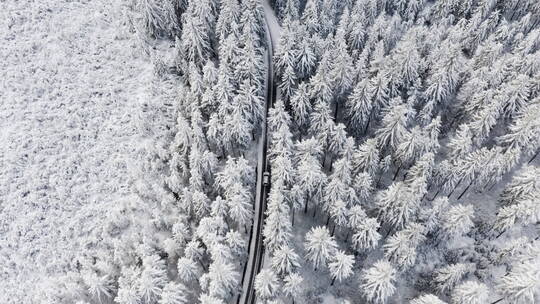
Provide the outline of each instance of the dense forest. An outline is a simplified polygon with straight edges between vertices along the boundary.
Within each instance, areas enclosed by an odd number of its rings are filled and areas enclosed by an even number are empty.
[[[269,153],[271,180],[263,227],[265,253],[264,266],[254,281],[258,303],[291,303],[532,304],[540,302],[540,80],[540,2],[533,0],[274,0],[269,13],[258,0],[139,0],[128,3],[125,8],[130,30],[141,51],[152,61],[155,82],[171,91],[158,103],[149,101],[141,111],[147,122],[139,128],[146,140],[134,168],[130,189],[139,199],[118,204],[110,211],[113,216],[85,246],[96,249],[71,262],[64,277],[56,278],[47,293],[47,303],[187,304],[235,304],[241,291],[253,218],[256,183],[256,149],[264,121],[268,121]],[[265,15],[275,13],[281,27],[272,62],[268,62],[269,42]],[[268,70],[273,63],[278,97],[266,116]]]

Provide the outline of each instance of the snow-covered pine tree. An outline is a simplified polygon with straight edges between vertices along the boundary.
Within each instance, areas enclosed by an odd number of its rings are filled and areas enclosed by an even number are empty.
[[[394,180],[398,175],[402,167],[410,166],[414,162],[424,153],[426,152],[426,148],[428,141],[423,135],[423,133],[419,127],[415,126],[416,127],[411,128],[410,132],[405,133],[403,140],[397,147],[394,154],[393,159],[397,162],[398,168],[394,176]]]
[[[205,65],[207,60],[212,57],[214,52],[213,47],[213,38],[214,40],[213,25],[214,13],[211,9],[210,2],[212,0],[205,0],[198,2],[190,2],[186,12],[183,16],[181,44],[181,54],[183,54],[189,62],[192,62],[201,67]],[[211,23],[207,23],[209,20]]]
[[[267,217],[263,229],[264,243],[271,254],[277,249],[287,244],[290,240],[292,227],[289,218],[289,207],[286,200],[284,189],[283,181],[279,179],[276,179],[270,192],[268,200],[268,204],[266,212]]]
[[[409,121],[414,114],[413,110],[406,104],[403,104],[399,98],[397,98],[392,100],[390,104],[383,112],[384,116],[380,127],[376,132],[376,138],[379,147],[383,147],[387,151],[389,146],[390,151],[394,151],[400,143],[404,141],[408,132],[407,127]]]
[[[431,294],[426,294],[411,300],[410,304],[445,304],[447,303],[441,300],[436,296]]]
[[[279,248],[274,251],[273,256],[271,261],[271,265],[276,274],[281,275],[286,275],[291,273],[295,271],[300,265],[300,258],[293,248],[286,244]]]
[[[289,275],[284,278],[283,292],[288,296],[292,298],[292,304],[294,304],[295,300],[299,299],[303,291],[302,285],[304,281],[304,279],[297,273],[290,273]]]
[[[382,237],[378,232],[380,225],[375,218],[367,218],[364,220],[357,224],[353,229],[352,242],[355,247],[356,251],[361,252],[365,250],[374,249],[377,247],[379,241]]]
[[[532,304],[537,302],[540,298],[540,294],[539,290],[540,286],[540,276],[539,263],[536,261],[530,262],[528,261],[524,263],[515,263],[511,271],[501,278],[497,286],[499,291],[507,301],[514,303]]]
[[[320,5],[321,5],[319,0],[307,0],[306,3],[305,8],[302,15],[302,23],[305,24],[310,34],[312,35],[319,32],[320,26],[319,18],[320,12]]]
[[[401,228],[409,222],[413,214],[417,211],[419,204],[419,199],[413,196],[409,188],[402,182],[395,182],[386,189],[379,192],[375,197],[374,203],[377,208],[381,222],[388,225],[393,228]]]
[[[345,279],[349,278],[353,273],[354,259],[354,255],[347,255],[344,251],[338,250],[332,258],[332,261],[328,265],[332,278],[331,286],[333,285],[336,279],[341,282]]]
[[[350,64],[353,61],[347,49],[344,33],[338,28],[338,32],[334,39],[334,44],[333,55],[334,59],[331,63],[329,76],[331,77],[334,87],[336,97],[334,100],[334,107],[333,116],[336,121],[338,118],[339,110],[344,101],[344,97],[349,93],[353,86],[354,70]]]
[[[216,25],[216,35],[219,40],[222,41],[230,34],[239,34],[234,32],[238,26],[241,11],[239,3],[237,0],[224,0],[220,2],[220,10]]]
[[[198,267],[196,262],[188,258],[184,257],[182,257],[177,261],[178,276],[182,282],[189,283],[196,279],[198,277],[199,273]]]
[[[254,41],[254,37],[244,29],[241,34],[241,38],[243,42],[237,61],[238,64],[235,66],[237,79],[241,82],[246,80],[250,84],[256,86],[257,93],[261,93],[263,87],[266,68],[263,57],[264,55],[262,49],[258,46],[256,41]]]
[[[287,102],[293,97],[298,85],[298,80],[293,66],[291,65],[287,65],[281,77],[281,81],[279,85],[282,95],[281,97]]]
[[[118,282],[119,285],[117,294],[114,301],[120,304],[128,304],[141,303],[142,299],[138,289],[139,279],[141,272],[140,268],[131,266],[122,270],[122,275],[119,277]]]
[[[333,221],[334,222],[334,226],[332,230],[332,234],[333,236],[336,228],[337,227],[343,228],[346,227],[348,220],[348,211],[347,204],[342,200],[336,200],[330,207],[330,217]]]
[[[239,283],[239,277],[240,275],[233,263],[219,259],[210,264],[208,274],[210,281],[208,289],[211,295],[219,298],[226,299],[230,297],[234,294],[238,287]]]
[[[143,258],[143,268],[139,280],[138,287],[138,291],[141,297],[145,302],[150,303],[158,300],[161,294],[163,289],[168,281],[167,272],[166,268],[165,261],[161,259],[158,255],[150,255]]]
[[[222,299],[206,294],[201,294],[199,298],[199,300],[200,304],[225,304],[225,303]]]
[[[316,50],[315,43],[314,39],[310,37],[304,24],[299,24],[297,31],[297,37],[301,41],[297,42],[298,46],[297,61],[297,70],[299,75],[299,79],[305,80],[312,76],[315,71],[317,67],[317,55]]]
[[[489,289],[485,284],[474,281],[466,281],[455,288],[452,293],[452,303],[455,304],[467,303],[470,304],[484,304],[488,302],[489,296]]]
[[[364,143],[359,146],[353,157],[353,161],[354,167],[356,173],[362,172],[366,172],[371,175],[372,179],[377,176],[380,164],[380,153],[377,147],[377,143],[375,139],[367,139]]]
[[[277,275],[270,269],[262,269],[257,275],[255,281],[255,289],[257,293],[261,298],[266,299],[270,299],[276,296],[280,285]]]
[[[158,304],[185,304],[189,303],[187,295],[188,293],[186,287],[180,283],[173,282],[169,282],[163,289],[160,300],[159,299]]]
[[[322,156],[322,150],[316,139],[312,138],[298,142],[296,147],[298,164],[297,171],[298,169],[298,183],[306,195],[304,212],[307,212],[309,202],[313,199],[316,205],[318,202],[318,197],[321,193],[320,189],[323,188],[327,181],[327,177],[322,170],[321,162],[319,160]]]
[[[97,273],[93,270],[87,270],[82,276],[84,282],[87,288],[90,298],[98,302],[108,301],[112,297],[114,289],[113,282],[109,275],[101,275]]]
[[[290,100],[290,104],[292,108],[294,116],[294,120],[297,125],[301,128],[300,130],[304,132],[306,131],[307,124],[309,121],[309,117],[311,113],[312,109],[311,101],[310,100],[308,84],[303,82],[301,82],[295,91]]]
[[[373,100],[372,102],[373,89],[369,80],[367,79],[363,79],[357,83],[353,91],[349,96],[346,102],[347,116],[349,120],[349,125],[352,130],[364,130],[365,134],[371,120],[372,116]]]
[[[337,249],[337,244],[326,227],[322,227],[318,226],[313,228],[306,233],[305,240],[306,259],[311,262],[315,270],[316,270],[320,267],[326,266],[327,262],[335,253]]]
[[[168,28],[166,16],[166,12],[164,8],[164,2],[153,0],[139,0],[138,3],[142,16],[142,24],[144,28],[147,33],[154,37],[159,37],[164,34],[164,31]]]
[[[264,37],[264,14],[261,2],[256,0],[247,0],[241,2],[241,23],[244,31],[249,32],[252,37],[253,41],[255,41],[257,45],[264,45],[262,37]]]
[[[454,160],[467,154],[473,149],[472,134],[468,125],[466,124],[460,124],[456,132],[450,139],[447,145],[449,149],[449,155],[448,155],[451,160]]]
[[[500,232],[499,236],[507,230],[519,223],[524,226],[532,224],[538,221],[538,214],[540,214],[540,206],[537,202],[540,197],[540,193],[536,193],[534,197],[532,198],[522,200],[515,204],[510,205],[499,209],[496,220],[494,224],[494,228]]]
[[[413,266],[416,261],[416,250],[420,243],[425,240],[425,227],[416,223],[410,223],[402,230],[398,232],[386,240],[386,242],[383,247],[385,252],[385,257],[391,262],[399,267],[399,269],[406,269]]]
[[[440,229],[442,220],[449,206],[449,201],[447,197],[439,197],[434,200],[428,208],[422,208],[420,211],[419,217],[421,221],[426,228],[426,232],[429,233],[435,232],[436,230]]]
[[[300,8],[300,1],[298,0],[283,0],[284,2],[282,8],[279,12],[279,14],[280,18],[285,19],[295,20],[299,18],[300,14],[299,12]]]
[[[268,119],[269,132],[274,133],[281,129],[283,126],[287,127],[291,125],[291,118],[288,112],[286,111],[284,102],[279,98],[270,110],[269,108]]]
[[[246,244],[246,240],[243,235],[239,232],[234,230],[229,230],[231,231],[228,231],[225,237],[225,241],[227,245],[235,255],[243,257],[245,255],[247,248]]]
[[[458,263],[449,265],[437,270],[434,277],[434,281],[439,291],[444,292],[450,291],[469,273],[474,269],[470,264]]]
[[[365,203],[372,194],[374,190],[374,185],[371,175],[365,172],[360,173],[356,175],[356,180],[353,186],[356,192],[357,197],[360,201]]]
[[[367,215],[363,208],[359,205],[353,205],[349,210],[348,215],[349,213],[348,220],[348,227],[352,229],[353,229],[363,222],[367,217]]]
[[[234,190],[230,191],[235,194],[227,196],[228,213],[230,217],[237,225],[237,228],[239,231],[241,226],[247,227],[247,225],[251,223],[253,216],[252,199],[249,190],[240,184],[236,183],[232,186]]]
[[[540,123],[537,118],[540,116],[540,103],[532,101],[531,104],[525,106],[524,110],[516,115],[513,122],[508,128],[509,129],[507,133],[497,138],[498,141],[508,149],[515,148],[521,148],[526,155],[537,154],[540,148]]]
[[[389,262],[383,260],[379,260],[371,267],[362,272],[360,287],[362,293],[366,298],[370,302],[385,304],[391,296],[395,293],[396,289],[395,285],[396,277],[396,271]]]
[[[540,168],[533,166],[524,166],[512,179],[510,183],[506,186],[500,196],[500,200],[503,206],[511,205],[515,203],[529,198],[534,197],[535,193],[540,192],[540,181],[537,176],[540,176]]]
[[[442,237],[452,239],[452,238],[461,236],[468,233],[474,225],[473,221],[474,217],[474,209],[472,205],[465,206],[460,204],[452,206],[445,212],[442,218],[441,225],[441,229]]]

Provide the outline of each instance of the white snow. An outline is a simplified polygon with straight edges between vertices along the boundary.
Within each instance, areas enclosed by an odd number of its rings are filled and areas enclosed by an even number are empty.
[[[100,240],[100,234],[109,214],[108,210],[120,200],[128,198],[129,188],[128,167],[132,165],[138,143],[137,117],[140,99],[146,96],[152,67],[137,50],[135,40],[124,23],[127,19],[121,14],[121,1],[22,1],[8,0],[0,2],[0,158],[0,279],[0,303],[30,303],[30,299],[55,277],[74,265],[74,258],[88,254]]]

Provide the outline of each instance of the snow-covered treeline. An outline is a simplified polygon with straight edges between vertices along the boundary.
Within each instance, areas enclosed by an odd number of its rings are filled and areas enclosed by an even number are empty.
[[[262,7],[259,1],[247,0],[240,2],[233,0],[172,1],[142,0],[134,2],[128,13],[142,50],[153,61],[155,77],[162,80],[155,85],[167,87],[169,93],[158,102],[148,102],[143,110],[145,118],[142,130],[146,139],[134,171],[134,180],[130,187],[140,201],[122,206],[115,223],[116,234],[112,237],[114,255],[108,259],[101,257],[82,265],[81,270],[72,272],[71,285],[64,281],[68,294],[58,298],[60,303],[71,303],[76,300],[92,303],[117,303],[121,304],[144,303],[176,304],[185,303],[227,303],[235,300],[238,294],[247,252],[247,242],[252,221],[255,180],[254,146],[259,135],[264,111],[264,97],[266,78],[265,50],[266,46]],[[105,262],[109,267],[100,267]]]
[[[540,303],[540,156],[540,1],[528,0],[269,0],[282,26],[273,61],[279,99],[267,113],[271,178],[263,226],[264,250],[263,268],[253,281],[258,303],[527,304]],[[88,304],[237,304],[246,263],[256,184],[256,149],[264,119],[268,65],[264,0],[123,0],[112,6],[104,2],[42,1],[38,5],[10,0],[0,3],[1,74],[0,137],[5,145],[0,151],[0,300],[7,303]]]
[[[537,224],[540,218],[540,173],[535,159],[540,147],[540,5],[534,1],[389,1],[383,0],[323,1],[274,0],[273,4],[283,28],[275,58],[281,98],[270,112],[272,185],[265,228],[265,240],[270,260],[268,270],[278,277],[272,293],[259,292],[266,299],[284,300],[292,297],[303,304],[331,295],[341,301],[379,303],[537,303],[540,299],[540,244]],[[287,286],[291,276],[304,287],[292,294]]]

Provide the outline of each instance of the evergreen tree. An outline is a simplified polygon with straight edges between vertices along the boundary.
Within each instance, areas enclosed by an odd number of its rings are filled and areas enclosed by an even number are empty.
[[[335,254],[332,261],[328,265],[330,272],[332,276],[332,282],[331,284],[332,286],[336,279],[341,282],[345,279],[349,278],[353,273],[352,269],[354,265],[354,256],[345,254],[345,252],[338,250]]]
[[[267,217],[263,229],[264,242],[271,254],[277,249],[287,244],[290,240],[292,227],[289,218],[289,207],[286,200],[282,181],[278,180],[272,184],[273,186],[269,195],[266,213]]]
[[[355,172],[366,172],[370,174],[374,178],[378,172],[380,164],[380,155],[379,151],[377,147],[377,143],[375,139],[367,139],[364,143],[359,146],[353,157]]]
[[[473,281],[466,281],[455,288],[452,294],[452,303],[458,304],[459,303],[482,304],[488,302],[489,295],[489,291],[488,287],[484,284]]]
[[[425,241],[425,229],[421,224],[411,223],[404,229],[398,232],[394,235],[388,238],[384,246],[385,253],[385,257],[395,264],[401,269],[406,269],[413,266],[416,260],[416,250],[420,242]]]
[[[384,115],[381,126],[376,132],[376,137],[379,147],[390,147],[391,150],[395,150],[398,145],[403,142],[408,131],[406,129],[408,122],[413,114],[412,110],[405,104],[401,104],[400,99],[394,99],[388,107],[384,111]]]
[[[238,288],[239,280],[239,274],[236,270],[233,264],[225,261],[219,260],[219,259],[210,264],[208,275],[209,275],[210,283],[208,289],[211,295],[220,298],[227,298]]]
[[[368,127],[372,117],[373,102],[372,99],[373,89],[368,79],[363,79],[356,85],[352,93],[348,98],[346,104],[349,121],[354,130],[366,129]]]
[[[157,37],[161,36],[168,27],[166,22],[168,21],[165,16],[166,10],[165,12],[164,2],[152,0],[139,0],[138,2],[142,15],[143,19],[142,21],[144,29],[148,33],[152,36]]]
[[[235,254],[239,256],[243,256],[244,255],[247,248],[246,243],[246,241],[242,234],[237,231],[233,230],[231,230],[226,234],[225,239],[228,247],[232,249],[230,250]]]
[[[334,226],[332,230],[332,235],[333,235],[336,228],[336,226],[343,227],[345,227],[348,221],[348,211],[347,206],[345,202],[341,200],[337,200],[331,205],[330,210],[330,216],[334,222]]]
[[[106,301],[111,298],[113,290],[114,290],[113,283],[111,279],[108,275],[100,275],[94,271],[90,270],[83,274],[83,279],[87,287],[88,293],[92,299],[98,302]]]
[[[181,44],[181,51],[188,61],[196,64],[202,68],[208,59],[213,55],[213,45],[212,47],[213,31],[212,12],[209,5],[210,0],[206,0],[198,2],[190,2],[187,10],[183,17]],[[204,11],[204,14],[200,14],[200,11]],[[209,25],[208,21],[212,22]]]
[[[305,26],[302,24],[300,24],[297,29],[297,34],[300,41],[296,43],[298,47],[297,54],[297,69],[300,79],[308,79],[314,72],[317,66],[317,56],[316,51],[313,40],[308,33]]]
[[[467,274],[471,272],[471,265],[467,264],[459,263],[458,264],[454,264],[446,266],[436,271],[436,274],[434,278],[435,283],[440,291],[443,292],[449,291],[453,289]]]
[[[427,294],[416,298],[411,301],[410,304],[446,304],[446,303],[439,299],[437,296],[429,294]]]
[[[264,299],[268,299],[272,298],[276,295],[277,290],[278,292],[279,284],[278,278],[272,270],[268,269],[262,269],[257,275],[255,281],[255,289],[260,297]]]
[[[321,266],[325,266],[330,257],[334,255],[337,248],[337,244],[334,239],[330,234],[327,228],[318,226],[320,227],[315,227],[306,233],[305,239],[306,259],[310,261],[314,265],[315,270]]]
[[[388,187],[388,189],[379,192],[376,196],[374,202],[378,209],[379,217],[383,223],[386,223],[393,227],[399,228],[404,226],[410,220],[412,216],[417,210],[419,202],[418,199],[413,196],[407,186],[401,182],[395,182]]]
[[[142,299],[138,289],[139,279],[141,272],[140,268],[133,267],[126,268],[122,270],[122,274],[118,281],[119,286],[117,295],[114,300],[116,302],[120,304],[134,304],[141,303]]]
[[[507,300],[516,303],[525,303],[529,304],[536,303],[540,296],[539,290],[540,284],[540,272],[538,269],[538,263],[534,263],[526,262],[525,264],[517,263],[513,269],[506,275],[501,278],[497,288]]]
[[[164,288],[162,293],[161,298],[158,303],[161,304],[188,304],[188,299],[186,295],[187,291],[186,287],[182,284],[173,282],[169,282]]]
[[[363,294],[367,300],[377,303],[386,303],[391,296],[395,293],[396,289],[395,285],[396,277],[396,271],[389,262],[383,260],[379,260],[370,268],[363,271],[361,279],[360,287]]]
[[[456,159],[465,155],[470,152],[473,148],[472,135],[469,128],[467,124],[461,124],[458,128],[454,136],[451,137],[448,144],[449,152],[449,159]]]
[[[364,202],[366,202],[368,199],[372,194],[374,189],[372,177],[367,173],[363,172],[357,175],[354,187],[356,191],[358,199]]]
[[[363,250],[374,249],[377,247],[379,241],[382,237],[378,232],[380,225],[375,218],[367,218],[352,229],[355,231],[352,237],[352,241],[357,251]]]
[[[521,148],[528,155],[537,152],[540,147],[540,123],[537,118],[540,114],[540,106],[536,103],[532,103],[529,105],[525,106],[524,110],[516,115],[514,121],[509,127],[508,133],[507,133],[496,139],[502,144],[509,148],[507,149],[516,148]]]
[[[449,209],[444,215],[442,219],[442,230],[445,237],[451,238],[463,235],[469,232],[474,225],[472,221],[474,217],[474,210],[472,205],[464,206],[459,204],[449,208]]]
[[[224,40],[229,35],[233,33],[234,34],[235,27],[239,26],[238,25],[241,9],[240,11],[240,6],[237,0],[221,0],[220,3],[220,12],[217,20],[216,27],[216,35],[219,40]]]
[[[404,166],[406,166],[414,162],[421,155],[426,152],[426,145],[428,141],[423,135],[419,127],[413,127],[410,132],[406,132],[402,142],[398,145],[393,157],[399,164],[398,170],[396,171],[395,178],[399,173],[400,169]]]
[[[289,274],[296,270],[300,265],[300,257],[296,253],[293,248],[292,248],[287,245],[283,245],[275,251],[271,262],[272,268],[276,274],[281,275]]]
[[[514,203],[534,197],[536,193],[540,193],[540,181],[537,176],[540,176],[540,169],[536,167],[532,166],[525,166],[513,177],[511,181],[504,189],[500,196],[500,200],[503,206],[510,205]]]
[[[297,89],[292,97],[291,96],[290,102],[294,115],[294,121],[300,126],[304,129],[309,121],[309,117],[312,109],[311,101],[310,103],[309,89],[306,83],[300,83]]]
[[[296,149],[298,152],[298,182],[306,196],[305,207],[305,212],[307,212],[308,204],[311,198],[320,194],[320,189],[327,183],[327,178],[322,169],[321,163],[318,159],[323,154],[320,147],[315,139],[311,138],[298,143]]]
[[[434,232],[441,227],[441,223],[446,212],[449,206],[449,201],[447,197],[441,197],[434,199],[429,208],[425,208],[420,211],[419,218],[422,220],[423,224],[426,228],[428,233]]]
[[[182,282],[189,283],[196,279],[199,273],[196,262],[188,258],[184,257],[178,260],[177,265],[178,272],[178,276]]]
[[[149,255],[143,259],[143,268],[139,279],[138,290],[141,297],[145,302],[150,303],[158,300],[161,294],[163,289],[167,283],[167,272],[165,262],[161,260],[159,256],[155,255]]]
[[[199,302],[202,304],[224,304],[226,303],[222,300],[216,297],[211,296],[207,294],[201,294],[201,296],[199,298]]]
[[[295,302],[300,296],[302,293],[302,289],[303,291],[302,285],[304,280],[299,274],[295,273],[292,273],[285,277],[284,282],[283,290],[285,294],[286,295],[292,298],[292,304],[296,303]]]

